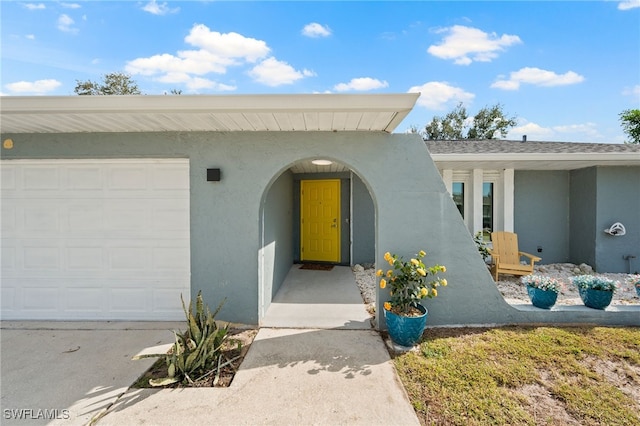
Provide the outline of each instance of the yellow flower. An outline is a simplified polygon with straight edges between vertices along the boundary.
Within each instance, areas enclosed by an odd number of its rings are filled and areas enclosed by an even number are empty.
[[[426,272],[423,268],[419,268],[416,270],[418,274],[424,277],[425,275],[426,277]]]
[[[442,286],[447,286],[447,280],[445,279],[441,279],[440,282]]]
[[[376,276],[382,276],[383,273],[382,269],[380,269],[376,272]]]
[[[434,288],[432,288],[431,293],[432,293],[432,297],[437,297],[437,290]]]
[[[443,273],[446,272],[446,268],[445,266],[441,266],[440,269]]]
[[[415,266],[418,266],[419,265],[419,261],[417,259],[413,259],[412,257],[411,262],[411,264]]]
[[[428,292],[427,288],[423,287],[422,289],[421,287],[421,295],[422,297],[426,297],[428,293]]]
[[[380,288],[384,289],[385,288],[387,283],[385,279],[384,278],[380,280]]]
[[[385,310],[386,310],[390,311],[391,309],[391,304],[389,302],[385,302],[383,305]]]
[[[392,277],[393,273],[393,270],[388,270],[386,274],[386,275],[388,278]]]
[[[387,251],[384,255],[384,260],[388,262],[390,262],[392,259],[391,254],[388,252]]]
[[[426,254],[426,252],[422,250],[418,253],[420,257],[424,257]]]

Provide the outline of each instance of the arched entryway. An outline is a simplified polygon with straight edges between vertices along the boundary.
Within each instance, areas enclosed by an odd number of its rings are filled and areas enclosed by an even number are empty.
[[[347,165],[335,159],[329,159],[331,164],[315,165],[310,158],[300,160],[285,167],[277,173],[265,188],[260,205],[260,240],[258,277],[259,311],[259,323],[266,326],[335,328],[370,328],[370,321],[350,267],[356,264],[373,264],[375,260],[375,205],[367,185],[357,172]],[[338,237],[333,258],[319,257],[309,251],[310,244],[305,232],[305,203],[310,202],[304,191],[321,191],[328,186],[338,199],[320,200],[321,206],[313,206],[331,212],[326,228]],[[322,263],[329,267],[318,269],[300,269],[303,263]],[[286,321],[272,314],[277,309],[285,309],[280,316],[287,317]],[[311,202],[318,202],[315,197]]]

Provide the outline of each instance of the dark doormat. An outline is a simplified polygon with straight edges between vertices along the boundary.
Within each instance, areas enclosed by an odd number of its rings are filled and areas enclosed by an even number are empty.
[[[334,265],[330,264],[323,264],[309,263],[305,263],[298,269],[312,270],[329,271],[333,269]]]

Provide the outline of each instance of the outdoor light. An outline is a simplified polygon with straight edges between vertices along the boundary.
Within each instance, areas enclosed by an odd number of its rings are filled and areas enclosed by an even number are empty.
[[[333,161],[321,159],[315,159],[317,160],[312,160],[312,164],[323,166],[331,165]]]
[[[212,182],[217,182],[221,180],[221,172],[219,168],[214,168],[210,169],[207,169],[207,181]]]

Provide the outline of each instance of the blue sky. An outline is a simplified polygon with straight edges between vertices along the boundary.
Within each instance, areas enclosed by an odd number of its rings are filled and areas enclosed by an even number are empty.
[[[519,121],[507,138],[520,139],[525,133],[529,140],[622,143],[625,138],[617,115],[625,109],[640,108],[640,0],[604,1],[475,1],[349,2],[147,1],[1,1],[1,94],[6,95],[72,95],[76,80],[100,81],[105,73],[123,71],[131,74],[144,94],[162,94],[178,88],[184,94],[337,93],[387,93],[422,92],[417,105],[396,131],[403,132],[411,126],[424,126],[435,115],[444,115],[462,101],[471,116],[483,107],[501,103],[506,113]]]

